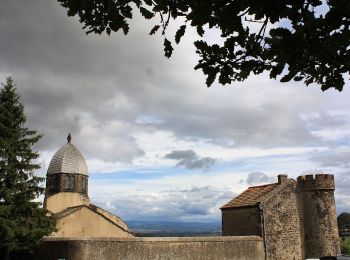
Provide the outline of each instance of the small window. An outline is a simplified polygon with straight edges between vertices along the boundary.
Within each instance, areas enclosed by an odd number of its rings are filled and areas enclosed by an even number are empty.
[[[74,181],[75,183],[75,178],[74,176],[64,175],[64,190],[73,191],[74,191],[75,184]]]
[[[49,190],[50,191],[57,191],[58,187],[58,180],[57,175],[49,175],[47,179],[48,184],[47,187]]]
[[[46,188],[49,190],[51,190],[53,185],[52,180],[52,176],[50,175],[48,175],[46,181]]]
[[[74,176],[70,176],[69,181],[69,188],[70,190],[74,190],[75,184],[75,177]]]
[[[70,179],[68,175],[64,175],[64,190],[69,190],[70,184],[69,185]]]
[[[84,192],[85,192],[86,188],[86,178],[85,177],[81,177],[80,188],[81,191]]]

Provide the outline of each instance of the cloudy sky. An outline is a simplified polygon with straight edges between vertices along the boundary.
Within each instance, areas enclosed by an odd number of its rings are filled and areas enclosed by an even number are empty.
[[[50,160],[56,150],[65,144],[68,132],[72,133],[72,141],[86,157],[90,172],[89,191],[92,202],[126,219],[151,220],[193,221],[220,220],[219,207],[250,185],[274,182],[277,175],[282,173],[294,178],[301,174],[325,172],[336,174],[336,199],[338,213],[350,210],[350,124],[349,83],[341,94],[331,89],[323,94],[317,86],[306,87],[299,83],[284,84],[271,80],[265,75],[252,77],[243,83],[236,83],[224,87],[215,85],[208,89],[204,85],[205,79],[201,72],[192,70],[197,60],[192,43],[196,38],[194,31],[189,30],[169,60],[163,57],[162,37],[147,36],[155,22],[148,23],[138,16],[131,22],[131,32],[125,37],[121,32],[110,36],[85,35],[76,18],[67,17],[66,12],[56,1],[38,0],[0,1],[0,78],[2,82],[9,76],[13,76],[25,107],[29,126],[45,135],[35,148],[41,153],[40,162],[43,168],[38,174],[45,175]],[[206,40],[214,41],[216,36],[215,32],[206,34]]]

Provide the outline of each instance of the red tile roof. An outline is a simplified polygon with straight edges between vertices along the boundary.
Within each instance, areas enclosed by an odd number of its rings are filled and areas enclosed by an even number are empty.
[[[262,201],[263,197],[266,195],[278,186],[278,183],[274,183],[272,184],[262,185],[258,186],[254,186],[250,187],[233,199],[226,204],[221,207],[221,209],[232,208],[249,206],[253,206]]]

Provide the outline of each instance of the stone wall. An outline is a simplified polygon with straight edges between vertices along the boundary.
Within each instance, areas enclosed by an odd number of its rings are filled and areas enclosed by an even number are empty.
[[[326,255],[336,255],[340,254],[339,236],[337,222],[334,195],[334,176],[329,174],[316,174],[315,176],[311,175],[301,176],[298,177],[297,182],[300,196],[300,200],[303,208],[303,218],[305,234],[305,258],[317,258]]]
[[[55,195],[45,197],[44,202],[44,208],[48,209],[49,211],[53,213],[57,213],[62,211],[69,207],[72,207],[82,205],[89,205],[89,200],[83,195],[79,193],[69,192],[59,192],[61,193],[53,194]]]
[[[263,203],[265,228],[266,248],[268,259],[274,259],[278,260],[282,259],[287,260],[299,260],[304,259],[303,239],[303,235],[301,219],[301,209],[299,208],[298,197],[295,188],[295,182],[289,179],[286,183],[277,188],[273,194]]]
[[[36,255],[36,259],[45,260],[57,259],[74,260],[137,260],[141,259],[146,260],[163,259],[161,260],[186,259],[212,259],[223,260],[227,259],[234,260],[264,260],[264,251],[263,242],[260,237],[252,236],[245,237],[188,237],[180,238],[176,237],[170,238],[90,238],[86,239],[62,238],[48,238],[44,240]]]
[[[326,255],[336,255],[340,253],[339,236],[337,224],[336,213],[333,190],[325,191],[303,192],[302,197],[302,201],[304,205],[304,217],[306,257],[314,258]]]
[[[108,215],[103,215],[95,209],[97,211],[93,211],[90,207],[85,207],[83,206],[72,214],[70,214],[64,217],[59,219],[56,226],[58,230],[50,236],[63,237],[134,237],[127,229],[128,227],[122,221],[118,219],[118,222],[114,222],[116,217],[111,215],[110,219]],[[118,225],[122,223],[122,226]]]
[[[222,236],[240,236],[255,235],[262,236],[261,226],[259,212],[257,205],[252,207],[246,207],[230,209],[230,208],[226,209],[222,209]]]

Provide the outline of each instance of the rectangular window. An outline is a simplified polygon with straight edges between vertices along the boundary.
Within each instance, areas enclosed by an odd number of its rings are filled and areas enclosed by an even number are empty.
[[[70,184],[69,186],[69,181],[70,179],[68,175],[64,175],[63,179],[64,181],[64,187],[63,185],[64,189],[65,190],[69,190]]]
[[[86,178],[82,176],[81,179],[80,186],[80,190],[81,192],[85,192],[86,188]]]
[[[70,190],[74,190],[75,184],[75,177],[74,176],[70,176],[70,180],[69,187]]]

